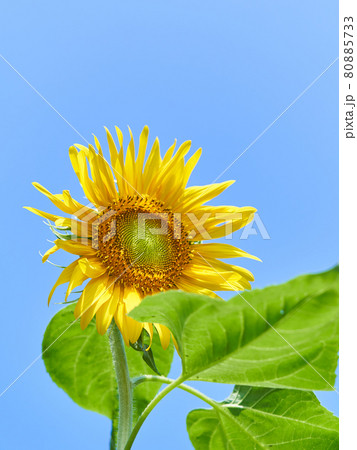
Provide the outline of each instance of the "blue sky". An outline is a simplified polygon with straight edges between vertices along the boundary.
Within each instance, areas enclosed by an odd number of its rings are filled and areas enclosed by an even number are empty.
[[[130,125],[136,137],[145,124],[149,125],[151,143],[157,135],[164,149],[176,138],[180,141],[191,139],[193,148],[203,147],[203,155],[192,177],[191,184],[207,184],[213,181],[338,56],[338,3],[329,1],[215,1],[137,1],[65,2],[8,2],[3,4],[0,19],[0,52],[60,113],[81,135],[90,141],[92,132],[104,140],[103,126],[125,128]],[[259,233],[243,241],[237,233],[232,243],[260,257],[264,262],[246,261],[244,265],[255,273],[257,287],[283,282],[300,274],[325,270],[338,263],[338,69],[335,63],[220,179],[236,179],[236,183],[221,196],[220,203],[256,207],[271,239],[263,239]],[[83,143],[80,136],[0,58],[1,189],[3,206],[2,273],[2,325],[0,329],[1,355],[0,388],[6,387],[40,354],[43,331],[59,306],[46,306],[48,292],[58,275],[57,269],[48,264],[42,266],[38,252],[48,248],[51,237],[40,219],[21,208],[24,204],[55,212],[49,202],[30,185],[36,180],[55,193],[67,189],[80,200],[82,195],[68,158],[68,147],[75,142]],[[109,420],[77,406],[52,382],[40,358],[1,398],[0,448],[21,449],[106,448],[110,430]],[[164,448],[191,448],[184,426],[187,412],[203,404],[183,392],[173,392],[159,406],[143,427],[133,448]],[[230,386],[204,385],[201,389],[218,399],[227,396]],[[318,394],[323,404],[336,413],[338,405],[337,393]],[[62,253],[52,260],[65,264],[71,260]],[[172,374],[178,374],[179,363],[176,359]],[[55,301],[62,301],[58,290]]]

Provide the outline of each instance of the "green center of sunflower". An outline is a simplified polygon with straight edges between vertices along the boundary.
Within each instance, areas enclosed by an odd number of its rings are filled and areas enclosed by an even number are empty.
[[[116,237],[118,246],[123,248],[131,262],[148,269],[159,270],[165,269],[171,266],[175,260],[175,248],[167,232],[165,217],[162,217],[141,212],[128,211],[119,217],[116,224],[117,235]]]
[[[187,238],[187,233],[182,229],[182,225],[171,211],[164,208],[162,204],[156,201],[134,196],[120,199],[109,206],[106,210],[102,211],[94,243],[97,248],[97,255],[108,269],[109,274],[115,276],[127,285],[142,290],[144,294],[175,288],[175,282],[181,275],[182,271],[191,258],[190,244]]]

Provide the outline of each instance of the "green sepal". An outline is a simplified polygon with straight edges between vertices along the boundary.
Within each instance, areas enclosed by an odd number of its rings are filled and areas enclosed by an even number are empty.
[[[145,333],[147,334],[146,330],[143,330],[138,340],[134,343],[130,343],[130,345],[133,349],[137,351],[142,352],[142,358],[144,361],[153,371],[159,375],[161,375],[156,366],[153,353],[149,345],[145,344],[143,341],[143,334]]]

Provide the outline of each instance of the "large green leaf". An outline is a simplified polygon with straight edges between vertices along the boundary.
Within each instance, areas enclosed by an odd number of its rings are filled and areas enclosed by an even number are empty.
[[[43,357],[46,368],[54,382],[60,387],[80,406],[113,418],[113,413],[117,408],[117,389],[111,354],[107,335],[101,336],[97,333],[94,320],[82,331],[78,322],[73,323],[74,319],[73,313],[75,306],[73,304],[61,310],[53,317],[46,330],[43,341]],[[155,383],[143,383],[136,387],[134,393],[134,421],[159,390],[161,384]],[[157,367],[162,374],[168,374],[173,356],[173,348],[172,344],[165,352],[161,347],[159,337],[155,334],[152,347]],[[142,353],[130,348],[125,348],[131,377],[154,373],[142,359]]]
[[[201,409],[190,412],[187,417],[187,427],[191,441],[197,450],[243,449],[245,450],[263,448],[318,450],[338,449],[338,419],[321,405],[313,393],[295,390],[243,387],[236,386],[232,395],[224,402],[209,410]]]
[[[302,276],[282,285],[243,293],[226,302],[199,295],[171,291],[144,299],[142,303],[130,313],[131,317],[141,321],[157,322],[168,326],[177,340],[182,360],[184,377],[198,380],[268,387],[282,387],[309,390],[331,390],[334,383],[337,362],[338,292],[338,271],[336,268],[322,274]]]

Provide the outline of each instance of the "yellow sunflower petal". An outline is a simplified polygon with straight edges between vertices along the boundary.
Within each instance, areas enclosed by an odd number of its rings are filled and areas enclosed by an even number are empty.
[[[226,189],[234,183],[234,180],[224,182],[205,186],[196,186],[187,188],[181,202],[177,207],[183,213],[193,211],[199,207],[222,193]]]
[[[80,259],[78,262],[72,273],[66,293],[65,297],[65,301],[66,301],[68,297],[75,288],[81,285],[88,278],[81,270],[79,265]]]
[[[122,335],[125,344],[128,346],[130,345],[129,340],[129,332],[127,324],[127,320],[125,304],[122,301],[118,306],[114,316],[115,321]]]
[[[146,125],[142,131],[142,132],[140,136],[139,145],[138,156],[135,165],[135,170],[138,175],[136,185],[137,189],[142,189],[142,184],[141,182],[142,178],[142,174],[144,163],[147,145],[148,141],[149,129]]]
[[[74,219],[72,218],[60,218],[55,221],[55,226],[60,227],[69,227],[74,235],[80,238],[83,237],[83,238],[87,238],[92,236],[92,224],[86,222],[82,222]]]
[[[100,206],[107,206],[110,204],[111,198],[102,179],[101,172],[99,168],[97,155],[93,147],[94,146],[89,145],[88,148],[78,144],[75,146],[81,150],[78,154],[78,159],[81,170],[82,178],[83,182],[80,184],[84,184],[91,189],[95,205],[99,207]],[[89,165],[90,173],[92,180],[89,176],[88,167]]]
[[[35,208],[29,207],[24,207],[24,209],[26,209],[31,212],[39,216],[47,219],[51,221],[55,222],[60,219],[63,219],[59,216],[55,215],[39,210]]]
[[[161,165],[160,147],[158,137],[155,140],[147,161],[145,165],[142,177],[143,187],[143,193],[147,193],[151,180],[155,177],[160,169]]]
[[[177,151],[173,157],[172,157],[168,163],[170,167],[174,166],[174,165],[179,159],[184,158],[185,155],[189,152],[191,145],[192,142],[189,140],[184,142],[179,146],[179,147]]]
[[[107,127],[103,127],[105,128],[108,144],[110,155],[111,164],[113,168],[115,168],[118,160],[118,152],[113,138],[110,132]]]
[[[125,302],[127,310],[127,312],[129,312],[141,303],[141,298],[139,294],[136,290],[128,290],[125,295],[124,299],[122,300]]]
[[[161,157],[160,160],[160,166],[157,167],[160,169],[156,177],[153,177],[151,183],[148,188],[148,193],[154,195],[154,193],[159,196],[161,195],[157,193],[160,189],[167,193],[168,189],[170,192],[175,191],[179,188],[179,194],[182,195],[184,188],[183,182],[184,176],[184,157],[189,150],[191,145],[191,141],[185,141],[179,148],[176,153],[165,165],[161,164]],[[179,176],[176,175],[179,170],[180,172]],[[173,180],[177,181],[173,184],[171,183]]]
[[[141,334],[143,327],[143,323],[138,322],[133,319],[129,317],[127,317],[127,330],[126,332],[131,343],[135,343],[139,338]],[[128,313],[127,311],[126,314]]]
[[[78,262],[79,267],[84,275],[85,275],[89,278],[96,278],[104,274],[107,270],[108,269],[104,266],[99,258],[98,258],[93,257],[89,259],[87,258],[81,258]]]
[[[63,201],[59,199],[58,194],[57,196],[51,193],[45,188],[38,183],[36,182],[32,182],[33,186],[43,194],[49,198],[59,209],[66,213],[70,214],[72,213],[72,209],[65,205]]]
[[[121,170],[120,175],[120,179],[122,183],[122,190],[118,190],[123,194],[127,193],[126,188],[128,184],[126,181],[125,176],[125,172],[124,153],[123,138],[123,134],[119,128],[115,127],[120,147],[120,149],[118,155],[118,160],[120,164]],[[119,184],[119,179],[118,182]]]
[[[110,157],[112,166],[120,195],[124,195],[127,194],[127,187],[128,185],[125,179],[125,170],[123,152],[123,136],[120,130],[118,128],[117,130],[120,146],[120,152],[118,152],[116,145],[112,136],[108,129],[105,127],[110,154]]]
[[[101,157],[96,153],[92,145],[89,145],[88,148],[87,159],[90,167],[90,171],[92,176],[93,181],[97,188],[100,194],[100,200],[102,205],[109,205],[115,198],[115,196],[111,194],[109,189],[108,180],[105,174],[105,170],[102,165],[103,161]]]
[[[177,140],[175,139],[173,144],[169,147],[165,154],[163,159],[162,164],[165,165],[169,162],[173,155],[175,148],[176,148]]]
[[[250,283],[241,275],[235,272],[231,273],[226,271],[217,271],[208,266],[195,264],[196,265],[190,264],[188,268],[186,268],[182,276],[182,280],[188,278],[188,281],[192,283],[198,284],[212,291],[234,291],[236,290],[241,291],[245,289],[250,289]]]
[[[64,269],[62,271],[55,284],[51,290],[48,299],[48,304],[49,304],[54,292],[58,286],[66,283],[69,282],[72,276],[73,272],[77,266],[77,259]]]
[[[69,191],[64,191],[63,194],[52,194],[45,188],[38,183],[34,182],[33,184],[36,189],[46,196],[62,211],[68,214],[70,214],[81,217],[91,215],[97,215],[92,209],[85,206],[71,198]],[[60,216],[52,216],[57,218],[55,220],[60,219]]]
[[[256,209],[251,207],[208,207],[202,207],[193,213],[187,213],[187,215],[183,215],[183,221],[190,230],[189,238],[198,241],[216,239],[226,236],[242,228],[253,220]],[[198,230],[197,223],[203,228],[203,232],[200,227]]]
[[[50,255],[55,253],[58,249],[59,251],[59,247],[56,246],[58,245],[54,245],[54,246],[50,248],[50,249],[46,251],[42,258],[42,261],[43,263],[46,262]]]
[[[71,214],[77,217],[82,220],[88,221],[92,221],[96,219],[97,217],[97,213],[93,209],[82,204],[77,201],[71,197],[69,190],[64,190],[62,194],[64,204],[69,208],[72,210]]]
[[[78,152],[76,148],[73,145],[69,150],[70,160],[71,158],[72,165],[76,173],[85,195],[89,201],[98,207],[102,205],[101,197],[97,187],[90,178],[88,173],[88,169],[85,151],[83,150]],[[81,147],[78,145],[79,149]]]
[[[125,170],[126,178],[128,182],[130,191],[130,195],[135,193],[134,187],[135,188],[135,153],[134,139],[131,131],[130,127],[128,127],[130,135],[130,141],[127,148],[125,163]]]
[[[95,256],[96,252],[93,248],[88,245],[84,245],[80,243],[73,240],[63,240],[59,239],[55,241],[55,245],[59,248],[63,249],[69,253],[81,256]]]
[[[125,294],[123,288],[121,288],[121,292],[122,300],[119,304],[114,316],[116,323],[122,334],[125,343],[128,347],[130,343],[135,343],[138,339],[142,331],[144,324],[140,323],[129,317],[127,315],[132,309],[140,303],[140,297],[138,293],[134,290],[125,290]]]
[[[176,203],[177,199],[181,197],[184,191],[183,179],[184,177],[184,160],[182,159],[177,162],[177,163],[174,171],[167,173],[167,177],[163,178],[161,183],[161,187],[156,187],[158,195],[164,204],[169,207],[173,207]]]
[[[96,157],[98,164],[100,174],[103,181],[108,192],[110,200],[112,201],[118,198],[118,194],[114,181],[113,173],[109,164],[104,157],[101,148],[99,152],[96,156]]]
[[[185,166],[185,171],[183,181],[184,188],[185,187],[188,181],[190,176],[202,154],[202,148],[199,148],[191,157],[187,162]]]
[[[110,299],[113,291],[115,279],[113,280],[106,274],[102,275],[102,276],[92,280],[86,285],[78,302],[77,303],[74,313],[76,318],[82,317],[80,324],[82,329],[86,328],[100,307]]]
[[[211,243],[207,244],[201,244],[196,247],[192,247],[193,252],[199,252],[203,257],[220,258],[229,258],[244,257],[253,259],[258,261],[262,261],[259,258],[229,244],[219,243]]]
[[[97,330],[100,335],[104,335],[108,329],[110,324],[111,323],[118,306],[119,300],[112,292],[110,299],[97,310],[96,315],[96,324]]]
[[[170,343],[170,338],[171,334],[169,329],[165,326],[160,324],[154,324],[155,327],[158,332],[160,338],[161,344],[164,350],[166,350],[168,347]]]
[[[221,299],[218,295],[209,289],[206,288],[201,285],[198,285],[193,282],[191,282],[187,279],[180,278],[176,283],[177,288],[181,289],[183,291],[196,293],[209,296],[214,298]]]
[[[126,316],[126,326],[128,327],[127,334],[129,338],[129,341],[133,343],[137,341],[140,335],[143,328],[143,323],[138,322],[130,317]],[[139,293],[135,290],[129,290],[125,295],[123,300],[125,305],[125,311],[126,315],[133,309],[140,304],[141,300]]]
[[[246,207],[242,208],[239,208],[240,210],[231,220],[228,215],[228,219],[223,221],[228,223],[220,226],[213,225],[213,223],[208,225],[207,230],[212,239],[218,239],[225,236],[229,235],[234,232],[244,227],[253,220],[256,209],[251,207]]]
[[[181,355],[180,352],[178,344],[173,334],[171,334],[172,339],[175,347],[178,354]]]
[[[223,272],[231,273],[235,272],[243,277],[249,281],[254,281],[254,277],[252,273],[248,270],[242,267],[226,263],[217,259],[209,257],[205,257],[199,252],[192,257],[191,264],[194,265],[201,265],[208,268],[213,270],[219,273],[225,273]]]

